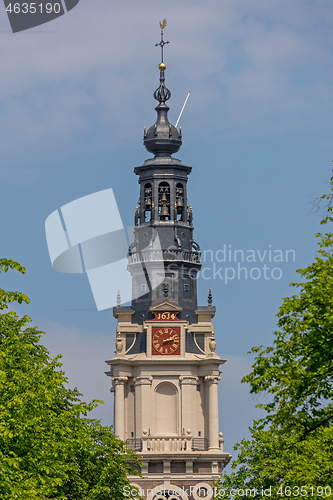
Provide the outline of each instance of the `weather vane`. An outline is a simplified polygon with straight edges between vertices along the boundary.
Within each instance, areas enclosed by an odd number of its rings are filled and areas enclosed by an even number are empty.
[[[161,40],[160,42],[155,44],[155,46],[160,46],[161,48],[161,63],[163,63],[163,49],[165,44],[171,43],[168,41],[164,41],[163,38],[163,31],[167,23],[166,19],[164,19],[162,23],[161,21],[159,24],[161,29]]]

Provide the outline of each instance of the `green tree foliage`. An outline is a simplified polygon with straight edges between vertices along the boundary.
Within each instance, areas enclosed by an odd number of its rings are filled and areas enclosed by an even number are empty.
[[[99,403],[95,400],[88,404],[81,401],[78,389],[71,390],[66,386],[67,380],[61,368],[60,355],[53,360],[44,346],[39,343],[40,338],[43,333],[36,328],[27,326],[31,319],[26,316],[19,318],[15,312],[5,312],[10,302],[29,302],[28,297],[18,292],[7,292],[0,288],[0,498],[25,500],[44,499],[83,499],[87,500],[122,499],[124,486],[129,484],[126,474],[131,471],[129,461],[138,465],[136,456],[132,451],[126,450],[123,443],[113,434],[111,427],[103,427],[99,421],[87,418],[87,414]],[[6,259],[0,259],[0,272],[13,268],[25,274],[25,269],[14,261]]]
[[[291,283],[292,287],[298,289],[298,294],[285,298],[277,316],[279,330],[274,333],[273,347],[254,347],[251,352],[257,354],[251,371],[242,381],[250,384],[250,392],[255,395],[267,393],[267,403],[256,405],[265,411],[265,417],[255,422],[250,430],[252,438],[235,445],[240,454],[232,464],[233,472],[223,478],[222,485],[226,490],[251,488],[258,490],[255,498],[263,498],[260,490],[270,488],[271,498],[283,498],[287,496],[306,496],[314,498],[333,498],[333,294],[333,233],[318,233],[318,251],[314,263],[306,268],[297,271],[302,279],[300,283]],[[333,221],[331,214],[333,207],[329,204],[322,225]],[[321,197],[330,201],[332,194]],[[245,493],[238,498],[249,498]],[[296,488],[304,486],[303,492]]]

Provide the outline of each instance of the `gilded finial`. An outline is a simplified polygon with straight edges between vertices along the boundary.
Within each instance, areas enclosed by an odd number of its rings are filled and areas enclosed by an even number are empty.
[[[162,22],[159,22],[159,24],[162,31],[166,26],[167,24],[167,20],[165,19],[164,18]]]
[[[189,209],[191,213],[192,211],[192,206],[190,204],[190,208]]]
[[[138,206],[136,205],[135,213],[136,212],[137,214],[138,210]],[[118,291],[119,293],[119,288]]]

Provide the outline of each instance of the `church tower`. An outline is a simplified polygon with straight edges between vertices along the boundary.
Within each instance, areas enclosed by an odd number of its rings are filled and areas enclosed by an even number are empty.
[[[187,199],[187,183],[191,168],[172,156],[180,149],[182,142],[181,130],[169,123],[167,102],[172,94],[165,85],[166,66],[163,60],[163,48],[167,42],[163,38],[165,20],[161,26],[161,56],[159,85],[155,92],[157,118],[155,124],[144,130],[144,146],[155,156],[134,169],[140,188],[139,202],[135,212],[134,240],[128,250],[128,269],[132,277],[132,306],[121,306],[120,295],[113,311],[117,324],[116,355],[106,363],[111,367],[107,373],[112,379],[112,391],[114,395],[114,432],[141,456],[143,479],[132,476],[133,483],[144,491],[143,497],[149,500],[209,500],[214,497],[210,488],[232,456],[222,450],[224,439],[219,431],[218,410],[218,382],[220,378],[220,365],[226,362],[215,353],[216,343],[212,321],[215,313],[210,290],[207,306],[197,306],[197,274],[200,269],[200,246],[194,241],[193,214]]]

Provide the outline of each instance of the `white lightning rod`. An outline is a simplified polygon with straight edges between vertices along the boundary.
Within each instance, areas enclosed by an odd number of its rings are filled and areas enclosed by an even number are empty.
[[[177,126],[181,117],[182,114],[186,104],[191,92],[189,91],[186,98],[183,106],[180,113],[176,123],[175,126],[177,129]]]

